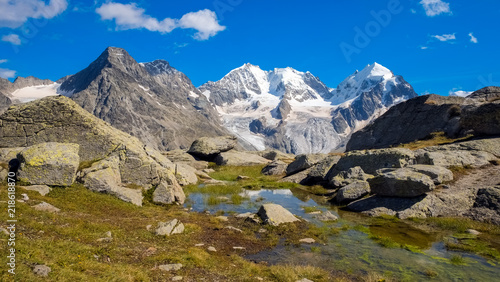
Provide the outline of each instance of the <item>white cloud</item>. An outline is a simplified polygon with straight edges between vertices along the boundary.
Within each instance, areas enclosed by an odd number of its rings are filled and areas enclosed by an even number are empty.
[[[60,14],[67,8],[68,4],[66,0],[51,0],[47,5],[45,1],[37,0],[0,0],[0,27],[17,28],[21,26],[30,18],[39,19],[43,18],[50,19]]]
[[[429,47],[425,46],[421,46],[420,49],[425,50],[429,49]]]
[[[145,14],[145,10],[139,7],[134,3],[128,4],[124,4],[109,2],[96,9],[96,13],[100,15],[102,20],[115,20],[117,30],[139,29],[143,28],[152,31],[163,33],[168,33],[176,28],[189,29],[194,29],[198,31],[193,37],[198,40],[206,40],[212,36],[216,35],[220,31],[224,30],[227,27],[219,25],[215,12],[211,11],[207,9],[188,13],[182,16],[180,20],[170,18],[166,18],[160,21],[157,19]]]
[[[210,10],[206,9],[195,12],[191,12],[184,15],[179,21],[179,27],[186,29],[190,28],[194,29],[198,31],[194,36],[195,39],[202,40],[206,40],[210,37],[216,35],[220,31],[222,31],[227,27],[219,25],[216,13]]]
[[[474,33],[470,33],[468,34],[470,37],[470,41],[473,43],[478,43],[478,39],[472,34]]]
[[[10,78],[14,78],[16,74],[16,71],[13,70],[0,68],[0,77],[2,78],[6,78],[6,79]]]
[[[6,59],[0,59],[0,64],[6,63],[8,60]]]
[[[468,91],[458,90],[458,91],[455,89],[453,89],[449,91],[449,96],[452,96],[465,97],[473,93],[473,91]]]
[[[102,20],[112,20],[114,19],[118,29],[124,30],[131,29],[137,29],[144,28],[151,31],[157,31],[163,33],[171,32],[175,27],[175,20],[168,18],[160,21],[144,13],[144,9],[137,7],[136,3],[129,4],[111,3],[107,3],[96,9],[96,12],[100,15]]]
[[[418,12],[414,9],[410,9],[410,11],[412,14],[416,14]]]
[[[424,9],[425,9],[426,15],[431,17],[439,15],[443,13],[451,13],[450,6],[450,4],[441,0],[423,0],[419,2],[421,3]]]
[[[21,40],[19,36],[20,35],[14,34],[10,34],[8,35],[4,35],[1,40],[5,42],[8,42],[14,45],[21,45]]]
[[[445,42],[447,41],[454,40],[456,39],[455,32],[454,34],[450,34],[436,35],[431,36],[439,40],[440,41]]]

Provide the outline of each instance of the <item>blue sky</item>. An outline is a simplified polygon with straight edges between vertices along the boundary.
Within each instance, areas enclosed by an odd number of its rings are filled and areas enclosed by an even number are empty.
[[[85,68],[108,46],[124,47],[139,63],[163,58],[189,76],[196,86],[210,80],[218,80],[231,70],[248,62],[267,70],[277,67],[292,67],[301,71],[310,71],[330,87],[335,87],[352,72],[374,62],[380,63],[406,79],[419,94],[434,93],[444,95],[459,90],[472,91],[484,86],[495,85],[500,86],[500,31],[498,21],[500,17],[500,2],[496,0],[469,1],[433,0],[360,0],[304,1],[286,0],[130,1],[16,0],[0,0],[0,76],[12,79],[17,76],[33,76],[55,80]]]

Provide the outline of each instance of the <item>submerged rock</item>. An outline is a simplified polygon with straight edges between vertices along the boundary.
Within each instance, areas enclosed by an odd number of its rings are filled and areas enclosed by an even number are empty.
[[[277,226],[284,223],[289,223],[297,221],[301,221],[297,218],[290,212],[288,210],[277,204],[263,204],[260,208],[257,214],[264,222],[270,225]]]

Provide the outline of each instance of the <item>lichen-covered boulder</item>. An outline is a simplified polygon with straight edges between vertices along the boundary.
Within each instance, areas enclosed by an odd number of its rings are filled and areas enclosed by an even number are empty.
[[[426,175],[407,168],[402,168],[392,171],[386,172],[374,178],[369,180],[369,183],[371,188],[371,192],[379,196],[396,197],[401,197],[405,198],[412,197],[417,197],[425,194],[435,189],[434,181],[428,176]]]
[[[85,169],[82,172],[83,177],[82,178],[85,187],[92,191],[110,194],[126,202],[132,203],[138,206],[142,206],[142,200],[143,198],[141,189],[136,189],[128,188],[123,186],[120,173],[118,157],[115,156],[95,163],[91,168]]]
[[[337,164],[341,157],[338,155],[329,155],[324,159],[320,161],[320,162],[313,166],[308,175],[306,181],[309,184],[321,184],[326,181],[327,181],[328,172],[332,169],[333,166]]]
[[[330,173],[328,180],[329,184],[335,187],[342,187],[350,184],[357,181],[365,181],[374,177],[372,175],[364,173],[363,169],[361,167],[357,166],[355,167],[349,168],[348,170],[339,172],[335,175],[330,177]]]
[[[176,203],[183,204],[185,200],[185,195],[181,187],[176,183],[169,183],[163,182],[158,185],[153,193],[153,202],[160,204],[169,204]]]
[[[411,150],[402,148],[392,148],[388,149],[383,149],[363,151],[355,151],[349,152],[339,160],[333,169],[337,171],[346,171],[351,168],[357,166],[361,167],[364,172],[370,174],[374,174],[378,169],[387,168],[400,168],[415,164],[415,155]]]
[[[79,151],[79,144],[67,144],[51,142],[38,144],[24,149],[17,156],[21,164],[19,170],[18,177],[21,181],[36,185],[71,186],[76,178],[76,173],[79,166],[80,160],[78,153]]]
[[[452,181],[453,179],[453,173],[448,169],[444,167],[439,166],[425,165],[411,165],[413,166],[408,166],[407,168],[426,175],[430,177],[434,182],[437,185],[446,182]]]

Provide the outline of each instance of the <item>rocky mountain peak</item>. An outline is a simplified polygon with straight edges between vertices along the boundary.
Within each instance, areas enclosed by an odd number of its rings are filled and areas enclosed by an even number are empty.
[[[167,61],[163,60],[156,60],[151,62],[145,63],[141,63],[142,67],[143,65],[149,73],[150,74],[154,76],[164,74],[175,74],[179,73],[179,71],[172,67]]]

